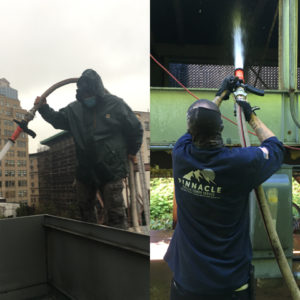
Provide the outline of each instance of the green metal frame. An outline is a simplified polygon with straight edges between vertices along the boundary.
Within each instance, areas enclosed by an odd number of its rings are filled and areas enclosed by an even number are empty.
[[[150,116],[151,124],[151,146],[164,146],[173,145],[180,136],[186,132],[186,112],[188,108],[196,99],[194,98],[184,90],[179,88],[151,88],[150,94],[151,96],[151,112]],[[264,97],[260,97],[252,94],[248,94],[248,100],[252,106],[258,106],[262,109],[256,113],[262,121],[269,127],[282,142],[289,145],[299,145],[299,130],[291,118],[288,93],[287,91],[271,90],[267,90]],[[226,145],[239,145],[239,140],[237,126],[224,119],[223,139]],[[234,103],[231,96],[229,100],[223,102],[220,108],[223,115],[231,120],[235,121],[234,110]],[[207,99],[211,100],[215,97],[216,89],[190,89],[200,99]],[[257,137],[250,134],[250,140],[253,145],[259,144]],[[295,92],[296,104],[296,110],[299,114],[298,97],[299,93]]]

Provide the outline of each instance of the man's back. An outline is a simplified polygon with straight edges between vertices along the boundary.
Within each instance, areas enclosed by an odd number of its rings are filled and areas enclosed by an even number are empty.
[[[174,273],[174,279],[186,289],[196,293],[221,293],[234,290],[247,282],[251,258],[251,246],[249,236],[249,221],[248,200],[249,192],[256,186],[264,181],[280,167],[283,157],[282,145],[275,137],[269,138],[261,145],[269,149],[269,159],[265,157],[264,152],[258,147],[228,149],[224,147],[218,147],[210,149],[199,149],[193,145],[191,135],[187,134],[178,140],[173,151],[173,165],[176,199],[178,207],[178,221],[170,247],[165,257]]]

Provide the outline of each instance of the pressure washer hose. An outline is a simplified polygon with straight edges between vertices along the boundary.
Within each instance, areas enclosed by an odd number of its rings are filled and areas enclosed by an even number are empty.
[[[293,300],[300,300],[300,292],[289,265],[283,250],[276,230],[272,219],[270,211],[264,191],[262,185],[259,185],[255,190],[255,192],[262,215],[263,219],[274,254],[281,272],[291,294]]]
[[[273,222],[268,204],[265,195],[262,185],[259,185],[255,190],[257,200],[262,216],[269,239],[276,259],[281,272],[291,294],[293,300],[300,300],[300,293],[296,282],[294,278],[291,270],[285,255]],[[250,144],[247,129],[245,123],[244,116],[241,112],[241,107],[237,104],[237,113],[238,125],[240,134],[240,139],[242,147],[246,147],[250,146]]]
[[[42,99],[47,97],[54,91],[60,87],[72,83],[76,83],[78,80],[78,78],[69,78],[56,83],[46,90],[40,97]],[[33,108],[26,113],[24,119],[27,123],[33,119],[37,110],[43,105],[43,101],[38,102],[40,103],[34,105]]]
[[[132,223],[133,227],[136,232],[141,233],[141,231],[139,227],[138,217],[137,210],[137,195],[136,191],[134,166],[133,162],[129,159],[129,179],[130,195],[131,213]]]

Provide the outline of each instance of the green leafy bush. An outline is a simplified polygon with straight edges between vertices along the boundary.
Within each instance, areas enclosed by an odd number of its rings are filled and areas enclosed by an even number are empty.
[[[292,185],[293,191],[292,190],[293,196],[293,202],[294,202],[298,205],[300,205],[300,185],[293,177],[292,181]]]
[[[168,229],[172,229],[173,215],[173,178],[153,178],[150,182],[151,187],[150,212],[150,219],[151,217],[150,228],[153,230]]]

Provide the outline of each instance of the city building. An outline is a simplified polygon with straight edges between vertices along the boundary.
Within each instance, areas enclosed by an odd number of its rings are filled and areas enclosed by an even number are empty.
[[[28,137],[26,133],[21,133],[15,144],[11,147],[0,163],[0,198],[5,198],[7,202],[16,202],[29,204],[28,167],[29,167],[28,144]],[[21,120],[23,119],[26,112],[27,111],[21,108],[17,90],[10,87],[10,83],[3,77],[0,81],[0,149],[2,149],[18,125],[13,121],[14,119]]]
[[[32,206],[38,207],[39,205],[39,182],[38,163],[38,156],[41,155],[39,152],[37,153],[29,154],[29,184],[30,194],[29,205]]]
[[[76,164],[75,148],[73,139],[69,132],[63,131],[42,141],[41,144],[48,146],[48,150],[38,153],[38,170],[39,192],[39,201],[40,207],[52,214],[68,217],[76,217],[77,211],[76,211],[74,183]]]

